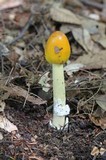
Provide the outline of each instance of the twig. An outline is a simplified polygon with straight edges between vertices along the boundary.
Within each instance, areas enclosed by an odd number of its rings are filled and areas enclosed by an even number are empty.
[[[24,108],[26,104],[26,100],[27,101],[30,90],[30,84],[26,85],[28,86],[28,89],[26,97],[24,102],[23,107]]]
[[[85,105],[85,104],[95,97],[100,90],[100,89],[102,85],[102,83],[100,83],[100,85],[97,91],[95,91],[97,92],[93,94],[90,98],[85,101],[84,102],[82,105],[79,106],[81,107]]]
[[[14,67],[12,67],[12,68],[6,81],[5,84],[6,85],[10,82],[11,76],[14,70]]]
[[[12,84],[11,83],[11,88],[10,86],[6,86],[2,84],[4,83],[1,81],[0,85],[0,89],[4,91],[7,91],[9,95],[10,97],[10,95],[16,97],[14,96],[18,97],[22,97],[26,99],[26,95],[28,94],[27,98],[27,102],[28,101],[36,105],[46,104],[46,101],[42,100],[41,98],[37,98],[33,96],[32,96],[27,92],[29,91],[27,91],[24,89],[18,86],[16,86]]]
[[[86,0],[80,0],[82,3],[88,6],[93,7],[97,9],[102,10],[103,8],[103,4],[89,0],[90,1]]]
[[[16,42],[24,36],[29,27],[32,23],[34,19],[34,16],[31,14],[29,18],[21,32],[19,34],[13,41],[8,44],[8,45],[12,45],[16,43]]]

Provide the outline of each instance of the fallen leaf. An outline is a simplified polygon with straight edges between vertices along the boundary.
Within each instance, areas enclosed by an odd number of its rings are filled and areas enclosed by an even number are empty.
[[[18,95],[17,96],[26,98],[27,95],[27,101],[32,102],[34,104],[40,105],[46,103],[46,101],[44,101],[40,98],[35,98],[37,97],[31,96],[32,95],[28,94],[28,90],[27,92],[26,90],[21,88],[21,87],[13,85],[12,88],[10,87],[11,88],[10,93],[10,94],[14,96],[14,95]]]
[[[100,154],[103,155],[106,151],[106,149],[104,148],[100,148]]]
[[[91,13],[91,15],[90,13],[88,17],[95,20],[99,21],[100,20],[100,16],[97,14]]]
[[[85,51],[89,53],[89,52],[93,52],[94,46],[94,42],[93,42],[89,33],[86,29],[78,28],[74,28],[72,31],[72,33],[75,39],[85,50]]]
[[[103,117],[105,113],[105,112],[102,108],[98,106],[96,109],[95,111],[94,109],[93,115],[94,117],[99,118]]]
[[[106,151],[106,149],[105,148],[101,148],[99,149],[98,147],[94,146],[91,152],[92,157],[93,156],[97,156],[99,154],[103,155]]]
[[[4,130],[9,132],[16,131],[19,129],[5,117],[2,115],[0,115],[0,128],[4,129]]]
[[[104,95],[99,96],[96,98],[96,102],[105,112],[106,110],[106,94]]]
[[[86,29],[89,33],[90,34],[95,36],[96,33],[98,35],[99,33],[99,38],[101,34],[101,37],[105,35],[105,24],[100,22],[95,21],[88,18],[86,18],[82,16],[77,15],[78,19],[80,20],[81,28]],[[65,31],[65,33],[72,31],[73,28],[75,28],[75,26],[71,26],[73,25],[63,23],[60,29],[61,31]]]
[[[92,35],[95,34],[105,35],[105,24],[101,22],[96,21],[88,18],[83,17],[85,16],[79,16],[78,14],[78,17],[81,23],[82,27],[88,31],[90,35],[91,33]]]
[[[73,73],[79,71],[82,67],[83,69],[84,65],[80,63],[73,63],[69,64],[64,67],[64,71],[66,71],[66,73],[70,76],[72,76]]]
[[[61,7],[60,9],[59,5],[57,8],[57,6],[53,6],[50,10],[50,15],[53,20],[58,22],[67,23],[79,25],[81,25],[81,22],[80,21],[74,13],[68,10]]]
[[[75,63],[79,63],[86,64],[84,65],[91,67],[89,66],[93,67],[91,66],[97,66],[102,68],[106,68],[106,50],[100,50],[102,51],[98,51],[98,53],[91,54],[89,53],[90,54],[85,54],[81,56],[78,57],[76,61],[73,62]]]
[[[98,147],[94,146],[94,147],[91,152],[92,157],[93,156],[97,156],[99,154],[99,150]]]
[[[49,76],[49,72],[48,72],[44,74],[40,79],[38,83],[41,84],[42,88],[42,90],[45,90],[43,91],[48,92],[50,89],[50,84],[48,83],[50,80]]]
[[[106,129],[106,115],[105,112],[103,117],[96,117],[92,115],[89,115],[90,120],[97,126],[99,126],[103,129]]]
[[[1,0],[0,3],[0,10],[4,10],[5,9],[17,7],[23,4],[23,0],[14,0],[16,1],[12,0]]]
[[[11,87],[9,86],[1,85],[2,84],[1,82],[0,86],[1,89],[8,92],[9,95],[14,96],[22,97],[26,99],[27,96],[27,101],[28,101],[34,104],[39,105],[47,103],[45,102],[47,101],[43,101],[41,98],[37,98],[33,96],[32,96],[28,93],[29,92],[24,89],[18,86],[16,86],[12,84],[11,83]]]
[[[103,33],[103,35],[98,34],[93,36],[92,35],[92,39],[96,42],[99,43],[102,47],[106,49],[106,37]]]

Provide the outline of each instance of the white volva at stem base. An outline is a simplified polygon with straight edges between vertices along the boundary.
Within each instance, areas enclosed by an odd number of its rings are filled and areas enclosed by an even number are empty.
[[[66,124],[65,115],[67,106],[66,103],[65,87],[64,77],[63,64],[53,64],[53,103],[54,101],[53,108],[53,117],[52,126],[58,129],[64,128],[65,124]]]
[[[67,116],[64,122],[62,120],[64,120],[64,117],[60,117],[55,115],[55,114],[54,117],[53,117],[54,121],[53,122],[51,120],[50,123],[49,123],[51,127],[52,127],[58,130],[63,130],[63,129],[67,129],[68,127],[69,120]],[[61,123],[63,122],[64,124],[63,126],[60,126]],[[57,124],[58,121],[58,124]],[[55,122],[56,121],[56,122]],[[54,123],[53,122],[54,122]],[[65,122],[65,123],[64,122]],[[57,124],[57,125],[56,125]]]

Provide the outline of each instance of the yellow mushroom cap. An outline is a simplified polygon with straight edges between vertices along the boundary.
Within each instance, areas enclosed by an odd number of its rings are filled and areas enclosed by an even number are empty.
[[[51,34],[46,44],[45,49],[45,57],[48,62],[54,64],[62,64],[66,62],[68,60],[71,53],[70,45],[68,40],[65,34],[60,31],[55,31],[55,32]]]

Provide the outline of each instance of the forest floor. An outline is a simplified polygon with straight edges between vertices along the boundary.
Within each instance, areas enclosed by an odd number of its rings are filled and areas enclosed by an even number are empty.
[[[106,160],[106,1],[95,0],[91,1],[84,0],[68,1],[70,0],[58,1],[54,0],[50,1],[46,0],[1,0],[0,3],[0,79],[0,160]],[[52,80],[52,66],[45,59],[44,52],[45,44],[50,34],[57,30],[59,30],[65,33],[71,46],[71,55],[68,61],[64,66],[67,102],[70,108],[69,121],[68,128],[60,130],[56,130],[49,125],[50,120],[52,119],[53,111],[51,106],[53,105]]]

